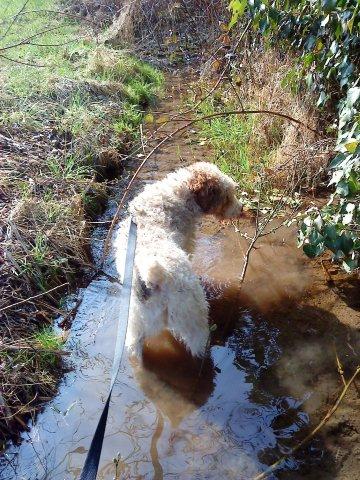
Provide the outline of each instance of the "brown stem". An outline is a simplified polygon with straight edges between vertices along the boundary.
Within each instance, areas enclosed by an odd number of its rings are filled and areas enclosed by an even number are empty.
[[[360,372],[360,366],[358,366],[355,371],[349,382],[345,384],[343,389],[337,400],[331,409],[327,413],[317,426],[298,444],[293,448],[289,452],[274,463],[264,472],[252,478],[252,480],[263,480],[279,466],[290,455],[294,454],[298,450],[306,443],[313,438],[316,433],[325,425],[338,408],[346,393],[351,384],[353,383],[356,377]]]
[[[26,299],[19,301],[15,303],[1,308],[0,311],[1,312],[23,304],[26,303],[30,302],[35,299],[41,297],[50,293],[67,285],[69,285],[69,282],[64,283],[46,291],[36,295],[29,297]]]

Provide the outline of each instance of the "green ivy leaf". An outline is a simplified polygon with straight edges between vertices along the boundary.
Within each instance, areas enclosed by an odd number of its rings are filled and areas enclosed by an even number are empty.
[[[328,97],[324,91],[321,91],[321,92],[317,101],[317,107],[324,106],[326,102]]]
[[[325,245],[321,244],[316,245],[308,243],[310,244],[304,244],[303,246],[303,250],[306,255],[311,258],[314,258],[324,252],[324,246]]]
[[[341,250],[345,253],[343,254],[348,255],[352,249],[354,243],[352,239],[345,234],[342,234],[340,238],[341,238]]]
[[[308,51],[312,50],[316,42],[316,37],[314,35],[310,35],[305,42],[304,46],[305,50],[309,50]]]
[[[344,180],[343,180],[338,183],[336,188],[336,192],[338,195],[346,197],[349,193],[350,192],[348,183]]]
[[[229,30],[237,23],[239,19],[244,13],[247,6],[248,1],[246,0],[231,0],[229,5],[229,9],[232,13],[232,16],[228,26]]]
[[[347,94],[347,106],[351,108],[356,102],[360,97],[360,87],[350,87]]]
[[[342,265],[344,269],[347,273],[349,273],[356,269],[359,266],[358,261],[357,259],[345,259],[344,261],[343,259]]]
[[[313,62],[315,58],[315,55],[312,53],[307,53],[307,54],[303,56],[303,63],[305,67],[305,68],[309,68]]]
[[[357,140],[353,140],[349,142],[348,142],[344,145],[347,151],[351,153],[354,153],[359,143],[359,141]]]
[[[333,169],[334,168],[338,168],[347,158],[345,154],[343,153],[338,153],[333,159],[329,165],[329,168]]]
[[[328,238],[326,239],[331,241],[329,242],[334,242],[338,236],[336,228],[334,224],[328,224],[330,225],[326,225],[323,230],[324,235]]]
[[[336,7],[337,3],[337,0],[322,0],[322,5],[326,13],[333,11]]]

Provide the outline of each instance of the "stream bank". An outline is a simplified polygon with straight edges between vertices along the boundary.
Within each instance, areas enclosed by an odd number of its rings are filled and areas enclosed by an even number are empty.
[[[358,360],[359,336],[358,280],[335,275],[332,288],[326,283],[321,264],[307,260],[296,247],[294,230],[284,228],[260,240],[252,255],[245,283],[241,288],[238,282],[246,241],[237,234],[232,226],[206,219],[199,228],[193,266],[204,280],[211,307],[211,321],[218,326],[212,336],[210,354],[200,370],[197,361],[183,367],[170,354],[172,346],[162,352],[167,363],[150,360],[144,367],[124,361],[113,395],[99,474],[101,480],[113,478],[248,479],[262,471],[306,435],[310,429],[333,404],[341,387],[341,379],[336,367],[334,344],[347,376]],[[10,445],[1,461],[3,480],[74,479],[78,477],[107,394],[117,325],[117,304],[122,289],[108,276],[100,276],[79,293],[81,301],[71,328],[67,345],[73,370],[64,377],[58,394],[30,424],[31,430],[23,434],[21,446]],[[289,457],[279,470],[269,478],[290,479],[356,479],[359,457],[358,391],[352,386],[341,407],[323,432],[294,456]],[[196,161],[209,159],[210,149],[199,139],[195,128],[156,152],[149,160],[139,177],[136,186],[161,178],[174,169]],[[167,79],[166,96],[157,111],[177,114],[181,108],[181,96],[186,93],[191,72],[176,73]],[[128,178],[125,174],[116,189],[116,194],[101,221],[112,219],[120,194],[139,161],[136,157],[127,164]],[[93,257],[99,261],[106,230],[98,227],[93,234]],[[111,256],[103,267],[107,275],[116,276]],[[252,221],[245,219],[238,227],[251,233]],[[155,125],[160,123],[162,113],[154,113]],[[148,135],[154,126],[150,124],[146,127]]]
[[[61,350],[66,337],[54,335],[52,327],[53,319],[64,313],[63,298],[94,276],[90,247],[90,238],[94,220],[103,212],[107,202],[111,180],[120,175],[123,169],[121,161],[133,144],[145,110],[153,101],[163,82],[162,74],[158,70],[128,54],[99,43],[99,30],[78,16],[70,16],[61,3],[48,0],[10,1],[0,0],[1,22],[0,51],[10,53],[0,57],[1,82],[0,101],[0,451],[26,427],[26,423],[56,392],[59,379],[62,375],[62,359],[66,354]]]

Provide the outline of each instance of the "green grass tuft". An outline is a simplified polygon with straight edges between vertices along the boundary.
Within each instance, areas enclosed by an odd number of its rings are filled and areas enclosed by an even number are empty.
[[[253,165],[251,148],[249,145],[255,120],[254,116],[229,116],[214,119],[202,122],[200,135],[206,138],[213,151],[213,161],[224,173],[228,174],[238,182],[241,187],[245,189],[250,188],[251,184],[252,170]],[[213,98],[202,105],[201,111],[201,115],[209,115],[219,110]]]
[[[59,350],[63,347],[64,341],[63,337],[57,334],[52,327],[45,327],[39,331],[34,334],[33,339],[36,345],[40,348],[46,350]]]

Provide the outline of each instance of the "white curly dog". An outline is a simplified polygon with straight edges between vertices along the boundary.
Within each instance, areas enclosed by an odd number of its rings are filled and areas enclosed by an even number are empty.
[[[138,228],[138,232],[134,271],[133,288],[130,305],[129,326],[126,341],[126,345],[132,354],[141,357],[144,340],[167,329],[177,340],[183,343],[193,356],[200,356],[204,354],[209,336],[208,317],[208,304],[198,276],[193,271],[189,257],[194,243],[196,222],[201,215],[212,214],[221,219],[239,218],[242,213],[242,205],[235,195],[236,183],[211,163],[199,162],[169,174],[162,180],[146,186],[129,205],[129,211]],[[115,241],[115,253],[118,272],[122,273],[124,261],[124,252],[126,243],[125,222],[119,228]]]

